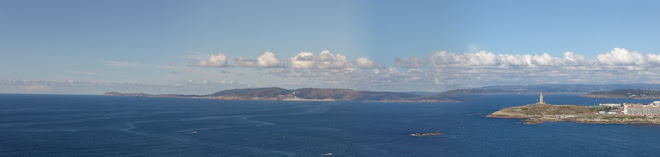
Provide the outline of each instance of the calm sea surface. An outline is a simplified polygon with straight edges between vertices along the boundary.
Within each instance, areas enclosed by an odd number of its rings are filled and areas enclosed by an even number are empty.
[[[287,102],[265,101],[230,101],[160,98],[53,95],[21,95],[5,94],[0,96],[0,156],[331,156],[551,156],[658,156],[660,152],[660,125],[606,125],[563,123],[547,123],[535,125],[522,125],[518,119],[491,119],[483,116],[505,107],[522,105],[536,101],[536,95],[479,95],[463,96],[463,103],[375,103],[353,102]],[[572,104],[593,105],[603,102],[649,102],[649,100],[597,99],[580,98],[574,95],[546,95],[546,102],[557,104]],[[446,135],[427,137],[412,137],[407,134],[416,132],[442,132]]]

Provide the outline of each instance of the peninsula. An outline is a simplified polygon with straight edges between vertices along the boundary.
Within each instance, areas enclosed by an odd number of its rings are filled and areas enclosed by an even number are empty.
[[[505,108],[488,115],[485,117],[498,118],[507,118],[524,119],[524,124],[537,124],[545,122],[572,122],[581,123],[604,124],[660,124],[660,119],[656,118],[660,115],[654,112],[660,111],[660,106],[635,104],[624,104],[624,108],[620,109],[617,105],[621,104],[602,104],[598,106],[558,105],[546,104],[543,100],[542,94],[541,92],[540,101],[534,104]]]
[[[161,97],[184,98],[214,99],[221,100],[259,100],[282,101],[360,101],[383,102],[410,102],[431,103],[454,102],[458,102],[459,100],[453,96],[445,95],[441,93],[432,95],[422,95],[412,92],[386,92],[364,91],[358,91],[350,89],[311,88],[304,88],[292,90],[274,87],[269,88],[258,88],[225,90],[207,95],[193,95],[171,94],[162,94],[154,95],[142,93],[130,93],[108,92],[103,95],[109,96],[126,96],[149,97]]]

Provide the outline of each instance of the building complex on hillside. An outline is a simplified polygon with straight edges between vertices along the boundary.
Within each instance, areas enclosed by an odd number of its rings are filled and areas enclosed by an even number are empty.
[[[623,114],[627,115],[642,116],[660,116],[660,101],[655,101],[647,105],[642,104],[638,103],[624,103],[623,105],[624,109],[623,110]]]

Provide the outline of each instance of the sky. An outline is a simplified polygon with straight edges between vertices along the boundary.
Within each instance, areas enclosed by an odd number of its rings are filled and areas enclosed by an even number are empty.
[[[63,0],[59,1],[36,0],[0,0],[0,93],[98,94],[109,91],[126,92],[204,94],[226,89],[268,87],[299,88],[309,87],[324,88],[348,88],[360,90],[437,92],[451,89],[498,85],[554,83],[558,84],[657,83],[660,75],[660,10],[658,1],[559,0],[555,1],[502,0],[432,1],[378,1],[344,0],[322,1],[270,1],[266,0],[206,1],[129,0],[106,1]]]

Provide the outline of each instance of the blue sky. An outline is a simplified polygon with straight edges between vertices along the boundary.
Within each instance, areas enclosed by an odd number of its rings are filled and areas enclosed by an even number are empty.
[[[548,55],[561,59],[567,50],[587,58],[581,65],[595,71],[607,71],[586,76],[571,76],[573,81],[560,81],[554,83],[588,83],[583,78],[624,73],[655,75],[650,54],[660,53],[660,9],[657,1],[440,1],[213,1],[57,1],[3,0],[0,4],[0,78],[13,89],[0,92],[31,92],[14,80],[64,82],[70,80],[99,83],[126,83],[169,86],[197,81],[220,82],[238,82],[233,85],[208,89],[211,90],[239,87],[281,86],[290,88],[307,87],[342,87],[375,90],[439,91],[456,88],[501,84],[537,84],[539,79],[519,80],[515,82],[500,81],[498,77],[522,77],[503,69],[498,73],[491,73],[487,76],[455,75],[446,71],[488,70],[493,67],[484,67],[467,64],[470,56],[454,58],[456,62],[437,62],[448,58],[443,55],[432,55],[441,51],[462,55],[483,50],[493,54]],[[301,52],[312,52],[317,55],[324,50],[329,50],[332,55],[341,54],[354,64],[357,57],[364,57],[383,66],[358,69],[364,73],[376,73],[380,76],[367,76],[354,71],[337,73],[337,69],[354,68],[356,64],[338,68],[315,70],[305,69],[305,74],[297,73],[300,69],[289,69],[289,59]],[[241,57],[255,58],[266,51],[272,51],[285,67],[279,68],[239,66],[234,59]],[[197,62],[217,53],[227,56],[228,67],[205,67],[195,66]],[[424,67],[409,68],[399,66],[395,58],[412,56],[429,59]],[[608,53],[625,55],[611,55],[610,62],[624,57],[645,62],[626,62],[620,67],[599,67],[608,64],[605,57],[599,60],[598,55]],[[655,83],[642,80],[627,82],[611,80],[601,80],[594,83]],[[499,59],[496,63],[487,65],[495,67],[514,64]],[[70,91],[65,93],[93,93],[108,89]],[[334,77],[347,78],[343,75],[360,76],[351,80],[337,81]],[[47,92],[58,93],[59,89],[44,85]],[[559,63],[546,64],[534,63],[533,68],[542,65],[559,66]],[[135,88],[130,91],[151,92],[146,89]],[[629,69],[623,73],[608,70]],[[459,70],[454,63],[465,63]],[[478,78],[464,81],[460,77]],[[623,48],[627,51],[615,51],[614,48]],[[393,79],[394,71],[401,78]],[[367,77],[374,81],[359,81]],[[382,74],[383,70],[393,74]]]

